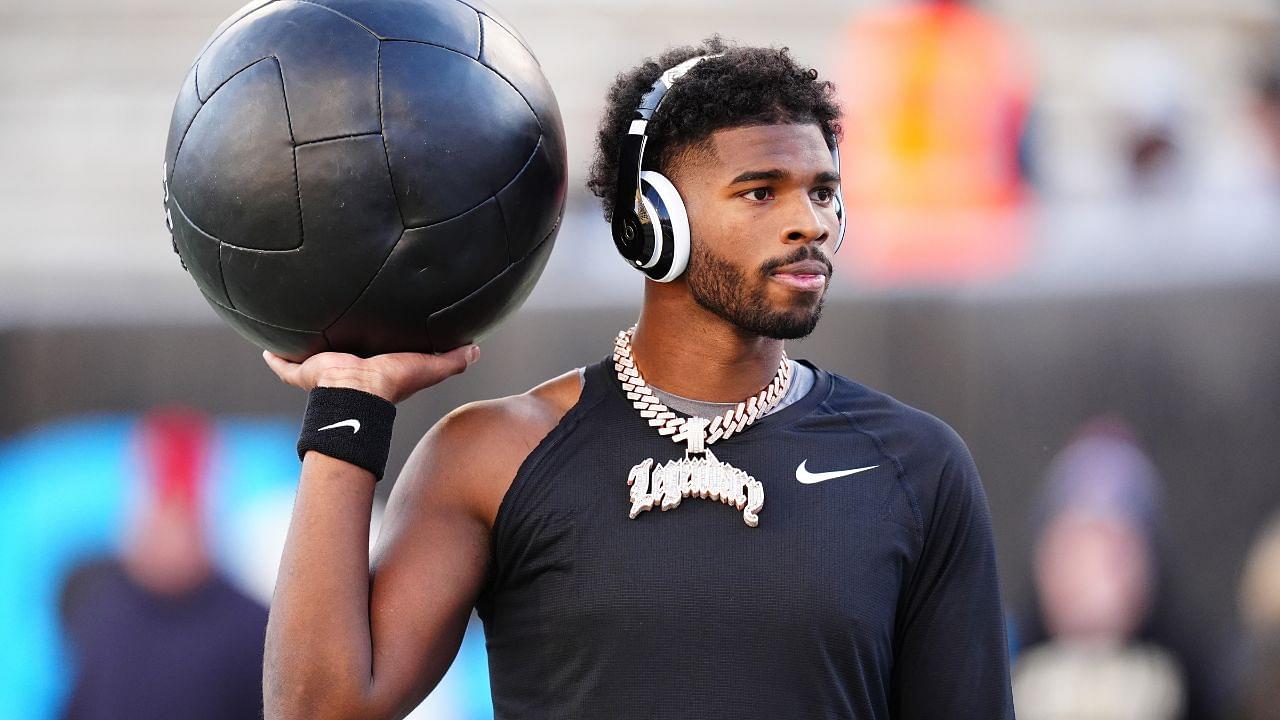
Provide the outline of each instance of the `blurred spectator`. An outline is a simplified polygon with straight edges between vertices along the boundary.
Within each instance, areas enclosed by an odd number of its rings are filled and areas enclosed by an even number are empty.
[[[1166,45],[1144,35],[1135,33],[1124,36],[1110,51],[1100,80],[1108,108],[1115,114],[1114,121],[1119,131],[1119,154],[1126,169],[1126,194],[1136,197],[1185,194],[1190,186],[1189,169],[1185,160],[1184,137],[1187,131],[1187,71],[1178,58]]]
[[[1268,523],[1251,549],[1245,564],[1240,593],[1240,606],[1244,637],[1238,676],[1239,681],[1237,709],[1240,720],[1280,720],[1280,513]]]
[[[1268,166],[1270,187],[1274,194],[1273,200],[1280,203],[1280,57],[1273,57],[1256,71],[1253,80],[1253,95],[1250,109],[1254,121],[1262,140]]]
[[[121,556],[87,562],[70,573],[61,594],[60,613],[74,660],[76,678],[64,715],[68,719],[252,719],[262,717],[261,669],[267,610],[238,591],[212,563],[206,542],[203,505],[211,433],[203,418],[179,410],[154,414],[143,423],[139,451],[148,475],[143,479]]]
[[[856,15],[845,30],[842,54],[837,60],[838,86],[845,111],[842,144],[842,188],[848,211],[848,250],[837,259],[855,279],[877,283],[952,281],[995,277],[1014,269],[1023,261],[1025,228],[1021,210],[1024,192],[1019,151],[1033,86],[1030,60],[1010,28],[960,0],[929,0],[893,4]]]
[[[1204,655],[1171,610],[1157,546],[1161,485],[1156,471],[1123,424],[1113,420],[1097,420],[1089,424],[1051,464],[1038,515],[1040,531],[1034,552],[1035,612],[1019,633],[1027,649],[1016,658],[1013,681],[1015,703],[1022,720],[1197,720],[1208,716],[1205,681],[1210,671]]]

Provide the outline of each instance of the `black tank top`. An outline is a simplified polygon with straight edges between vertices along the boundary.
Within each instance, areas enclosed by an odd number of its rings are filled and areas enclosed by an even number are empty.
[[[476,608],[485,624],[495,718],[510,718],[908,718],[998,720],[1013,717],[1004,633],[987,503],[965,445],[942,421],[821,369],[807,396],[710,447],[718,459],[758,478],[765,491],[757,527],[747,526],[741,510],[720,501],[689,496],[670,510],[651,509],[631,518],[628,476],[634,465],[650,458],[657,464],[685,458],[684,446],[657,434],[628,402],[608,358],[587,368],[580,399],[524,461],[501,504],[493,529],[491,567]],[[821,474],[872,467],[828,479]]]

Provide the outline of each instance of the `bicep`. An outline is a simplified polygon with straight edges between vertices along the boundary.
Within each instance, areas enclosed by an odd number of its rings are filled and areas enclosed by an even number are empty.
[[[449,462],[456,454],[434,429],[415,449],[391,493],[373,555],[370,603],[373,687],[369,690],[381,717],[399,717],[410,711],[434,688],[455,658],[486,571],[489,547],[489,528],[465,492],[468,479],[464,462]]]
[[[967,449],[958,439],[943,469],[930,515],[925,520],[925,540],[903,603],[906,614],[895,664],[895,694],[899,712],[902,718],[959,717],[1010,718],[1012,713],[1006,640],[990,512],[983,487]]]

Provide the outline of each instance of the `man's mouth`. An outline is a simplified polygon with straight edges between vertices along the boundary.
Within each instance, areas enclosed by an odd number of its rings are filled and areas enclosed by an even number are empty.
[[[783,266],[771,272],[771,278],[798,290],[806,292],[820,292],[826,287],[829,271],[828,267],[820,261],[814,260],[809,260]]]

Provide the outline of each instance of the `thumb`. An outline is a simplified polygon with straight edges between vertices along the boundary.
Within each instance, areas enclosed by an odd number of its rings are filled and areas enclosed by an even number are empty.
[[[428,387],[436,384],[451,376],[461,373],[479,358],[479,347],[471,343],[438,355],[421,355],[425,362],[413,363],[411,373],[410,384],[417,387]]]

